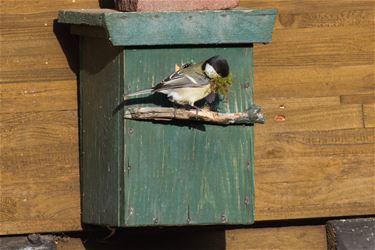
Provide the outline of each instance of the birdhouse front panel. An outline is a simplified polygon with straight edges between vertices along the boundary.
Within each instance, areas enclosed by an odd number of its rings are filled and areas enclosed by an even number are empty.
[[[237,11],[163,13],[149,14],[109,12],[71,11],[61,11],[59,21],[76,25],[72,30],[80,35],[80,130],[82,201],[82,219],[84,223],[125,227],[130,226],[158,226],[232,224],[251,224],[254,217],[254,192],[253,125],[215,125],[196,120],[146,121],[124,119],[124,113],[135,107],[177,107],[162,92],[123,99],[123,95],[155,86],[177,69],[188,63],[200,63],[213,56],[219,55],[227,60],[233,80],[227,96],[216,95],[216,99],[211,103],[204,100],[194,103],[201,109],[209,108],[220,113],[245,112],[253,103],[253,54],[253,42],[269,42],[271,37],[275,11]],[[127,35],[127,29],[122,30],[125,34],[119,34],[127,21],[137,26],[137,18],[141,19],[143,28],[145,22],[150,22],[150,26],[157,25],[159,33],[168,33],[173,26],[159,27],[164,22],[170,22],[171,14],[175,20],[196,20],[200,21],[199,30],[182,33],[183,29],[172,33],[178,43],[174,44],[169,36],[147,40],[151,33],[143,34],[149,45],[136,34],[133,38]],[[214,18],[231,26],[238,23],[238,27],[225,27],[229,36],[219,33],[221,40],[214,36],[215,29],[205,34],[204,30],[211,28],[208,24]],[[253,36],[246,38],[246,31]]]
[[[124,129],[124,158],[127,170],[124,177],[125,197],[125,225],[147,225],[151,223],[166,225],[228,223],[239,224],[253,222],[253,157],[252,140],[253,132],[251,126],[221,126],[190,122],[161,122],[157,123],[129,120],[125,120]],[[182,65],[186,63],[203,61],[215,55],[221,55],[228,60],[235,82],[226,100],[221,100],[217,108],[224,112],[237,112],[245,110],[252,102],[252,47],[213,47],[209,48],[198,47],[190,48],[125,49],[123,57],[125,68],[124,73],[125,77],[124,88],[127,93],[155,85],[174,70],[176,64]],[[144,106],[157,105],[171,105],[164,94],[158,94],[139,100]],[[141,105],[129,99],[129,105]]]

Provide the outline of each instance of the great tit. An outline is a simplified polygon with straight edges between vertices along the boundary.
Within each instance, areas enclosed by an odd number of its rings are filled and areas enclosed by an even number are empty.
[[[154,87],[131,93],[125,95],[124,98],[135,96],[143,94],[158,93],[166,94],[169,100],[180,105],[186,106],[187,105],[197,109],[194,103],[206,97],[212,93],[211,83],[214,79],[227,77],[229,74],[229,66],[227,60],[219,56],[213,56],[205,61],[195,64],[186,64],[182,66],[182,68],[171,74]]]

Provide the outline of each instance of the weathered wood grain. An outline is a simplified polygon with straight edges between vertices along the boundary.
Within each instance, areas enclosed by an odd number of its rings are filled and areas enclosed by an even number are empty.
[[[42,81],[61,80],[75,80],[76,76],[70,67],[63,50],[60,46],[59,42],[58,42],[55,37],[47,39],[29,39],[14,41],[1,42],[1,50],[0,63],[2,64],[0,81],[1,83],[12,82]],[[77,55],[71,54],[66,57],[77,58]],[[71,39],[72,43],[71,43],[74,47],[74,40]],[[73,69],[76,66],[72,65]],[[77,64],[76,62],[72,64]]]
[[[373,14],[374,10],[370,8],[371,4],[369,0],[365,5],[357,9],[353,6],[349,9],[337,9],[337,6],[334,7],[330,6],[326,9],[321,9],[327,6],[327,2],[316,8],[312,9],[308,9],[306,14],[306,9],[304,10],[297,11],[293,9],[286,10],[281,12],[277,19],[275,28],[278,29],[303,28],[320,27],[341,27],[346,26],[369,25],[374,25],[374,18]],[[279,6],[278,9],[283,9],[283,6]]]
[[[296,226],[292,227],[286,227],[264,228],[246,229],[226,230],[226,250],[237,250],[241,249],[245,250],[258,249],[256,250],[283,249],[287,250],[294,249],[308,249],[321,250],[326,249],[326,235],[324,226]]]
[[[356,95],[344,95],[340,96],[340,100],[342,104],[375,104],[375,88],[372,90],[374,90],[372,94],[366,94],[360,95],[362,94]]]
[[[365,65],[371,65],[374,61],[374,49],[375,43],[374,36],[373,25],[364,26],[330,27],[317,27],[298,29],[275,30],[273,36],[273,42],[267,46],[263,46],[255,45],[254,53],[255,61],[254,66],[318,66],[323,67]]]
[[[327,106],[336,106],[340,105],[340,100],[339,96],[317,97],[278,97],[276,96],[272,97],[268,97],[258,96],[256,102],[261,104],[261,108],[274,111],[283,111],[289,109],[317,108],[323,108]]]
[[[373,155],[375,140],[374,128],[367,129],[350,129],[326,131],[310,131],[292,132],[270,133],[256,133],[256,148],[255,156],[257,165],[256,171],[258,183],[312,181],[316,181],[330,179],[330,175],[336,177],[355,178],[370,177],[375,174],[370,171],[371,163],[375,156]],[[256,127],[256,132],[258,132],[259,127]]]
[[[259,3],[258,8],[279,7],[280,11],[279,19],[288,26],[283,30],[287,33],[276,31],[273,44],[255,50],[255,65],[287,65],[291,63],[300,65],[308,62],[313,68],[320,64],[329,69],[338,64],[343,65],[358,63],[369,62],[368,65],[372,65],[374,43],[372,38],[374,34],[373,27],[373,16],[374,12],[371,1],[363,1],[354,3],[349,1],[340,2],[339,9],[336,3],[314,3],[305,0],[302,4],[295,5],[292,1],[270,1],[266,3],[243,1],[242,6],[256,7]],[[58,44],[54,42],[56,37],[51,31],[53,24],[52,20],[56,17],[57,10],[61,2],[55,6],[48,2],[40,1],[38,6],[44,4],[44,8],[31,11],[16,0],[15,4],[19,9],[18,13],[15,6],[6,4],[5,13],[1,27],[2,36],[6,41],[29,40],[35,39],[41,42],[45,39],[49,41],[47,45],[23,50],[27,51],[25,55],[17,53],[25,45],[27,49],[33,44],[25,43],[13,46],[9,49],[3,49],[1,54],[11,51],[16,52],[2,59],[9,67],[9,71],[3,69],[1,81],[26,81],[30,79],[38,80],[63,79],[74,79],[74,75],[71,73],[65,57],[61,51],[45,53],[44,48],[59,48]],[[67,3],[66,7],[95,7],[95,3],[88,1],[81,1],[71,5]],[[292,21],[288,19],[297,19],[297,12],[304,18],[303,25],[287,25]],[[340,82],[340,74],[332,74],[330,80]],[[353,72],[353,77],[365,77],[374,71],[368,71],[367,75],[360,75],[361,72]],[[45,57],[28,55],[29,51],[37,51]],[[55,65],[53,69],[43,64],[46,58],[50,58],[49,65]],[[57,33],[62,28],[57,26]],[[302,80],[304,75],[299,70]],[[70,52],[67,57],[73,56]],[[257,74],[254,75],[257,83]],[[284,75],[290,74],[288,70]],[[294,41],[289,41],[292,36]],[[352,32],[357,33],[354,37]],[[33,72],[29,68],[34,68]]]
[[[23,232],[54,231],[76,230],[80,228],[79,170],[78,165],[78,146],[77,111],[53,111],[49,112],[2,113],[0,122],[1,140],[0,149],[1,153],[0,164],[0,234],[11,234]]]
[[[87,249],[84,244],[84,240],[80,239],[82,238],[75,237],[77,238],[70,237],[66,237],[58,241],[57,242],[57,250],[85,250]],[[96,248],[92,247],[93,250]]]
[[[338,105],[314,106],[315,105],[297,108],[283,106],[286,108],[276,108],[270,109],[264,108],[263,112],[267,122],[263,126],[257,127],[257,133],[285,132],[288,131],[306,131],[329,130],[359,128],[363,128],[362,111],[362,106],[358,104],[348,105]],[[259,105],[263,105],[259,101]]]
[[[63,80],[69,79],[73,80],[77,79],[74,73],[77,63],[78,58],[77,41],[74,48],[74,38],[70,36],[68,27],[58,26],[53,22],[57,17],[58,10],[65,8],[95,8],[99,7],[99,2],[90,0],[70,1],[58,0],[53,2],[45,0],[30,2],[26,2],[15,0],[1,1],[0,6],[1,19],[0,22],[0,55],[1,71],[0,82],[17,82]]]
[[[277,8],[279,12],[275,28],[278,29],[304,28],[315,27],[333,27],[368,25],[374,25],[374,6],[372,0],[359,1],[353,2],[349,0],[332,1],[318,0],[319,1],[304,0],[296,2],[291,0],[283,0],[265,1],[241,0],[240,4],[242,7],[253,8]]]
[[[57,14],[57,11],[66,8],[99,8],[99,2],[94,0],[72,0],[68,1],[64,0],[56,0],[52,2],[48,0],[31,1],[26,3],[24,1],[16,0],[8,0],[6,1],[0,1],[0,7],[1,11],[8,14],[31,14],[43,12],[53,12]],[[56,15],[54,16],[56,19]]]
[[[374,55],[373,51],[374,45],[371,41],[374,34],[367,32],[372,26],[367,26],[358,28],[354,27],[332,28],[313,28],[313,31],[302,29],[297,30],[291,29],[290,33],[284,35],[284,31],[275,31],[274,39],[275,43],[264,46],[257,46],[255,52],[255,66],[261,66],[265,67],[274,66],[278,67],[271,71],[267,70],[268,73],[280,75],[281,71],[283,75],[291,73],[289,77],[296,76],[301,77],[299,82],[293,81],[287,84],[297,84],[304,78],[304,73],[311,71],[310,75],[316,74],[321,76],[325,73],[330,75],[329,81],[339,83],[344,76],[336,72],[337,65],[346,66],[357,66],[358,70],[354,67],[351,78],[373,79],[374,71],[368,69],[374,60]],[[66,57],[54,37],[38,40],[38,38],[23,38],[17,41],[2,42],[0,59],[3,65],[2,71],[1,81],[27,81],[26,76],[32,79],[41,80],[45,76],[44,80],[57,79],[74,79],[74,75],[69,72],[69,67],[66,61]],[[310,66],[310,68],[297,68],[294,66]],[[255,71],[256,83],[262,75],[257,76]],[[17,70],[23,70],[24,74],[18,74]],[[351,36],[356,37],[357,41],[352,41]],[[367,68],[358,65],[368,65]],[[291,37],[293,37],[292,41],[287,40]],[[72,57],[72,54],[68,54],[67,57]],[[321,37],[323,33],[326,39]],[[315,65],[321,65],[321,69]],[[321,84],[327,84],[324,80]],[[283,68],[288,65],[290,68]],[[29,39],[27,43],[23,41]],[[305,42],[310,40],[310,44]],[[347,70],[345,75],[349,74]],[[289,50],[292,46],[293,50]],[[360,83],[359,87],[364,83]]]
[[[355,94],[373,94],[375,86],[375,78],[374,65],[370,64],[365,65],[345,66],[320,66],[318,60],[314,59],[314,56],[310,56],[310,59],[316,60],[317,65],[291,66],[265,66],[254,67],[254,89],[255,99],[262,98],[295,97],[293,98],[320,97],[330,97]],[[267,55],[260,55],[255,57],[255,64],[258,58]],[[272,46],[271,44],[266,46]]]
[[[264,184],[258,183],[256,187],[257,206],[255,210],[256,220],[269,220],[269,218],[276,218],[283,220],[293,218],[308,218],[329,217],[335,214],[335,216],[366,215],[373,214],[375,204],[373,200],[374,194],[373,184],[375,178],[362,178],[353,180],[343,179],[338,182],[333,182],[329,180],[320,180],[315,182],[311,181],[290,183],[276,183],[272,184],[268,183]],[[361,200],[354,198],[354,196],[361,197]]]
[[[375,104],[366,104],[364,105],[363,106],[363,111],[364,121],[364,125],[366,128],[370,128],[370,127],[374,128],[375,126]]]
[[[18,83],[0,84],[0,96],[1,100],[0,113],[32,112],[64,110],[77,110],[78,101],[77,96],[77,82],[74,80],[69,80],[65,81],[33,82]]]
[[[373,214],[375,206],[374,196],[375,190],[374,186],[375,174],[373,170],[375,134],[373,129],[350,129],[326,131],[311,131],[272,133],[258,133],[260,126],[255,129],[255,151],[256,209],[256,220],[268,220],[268,218],[281,219],[292,218],[323,217],[333,213],[337,215],[360,214]]]
[[[76,142],[78,134],[77,129],[78,122],[77,117],[77,111],[61,111],[63,112],[53,111],[48,113],[42,112],[16,113],[1,114],[1,148],[23,147],[28,146],[32,146],[51,143]]]
[[[240,6],[250,8],[277,8],[280,14],[285,13],[302,14],[308,16],[312,13],[330,13],[328,14],[321,14],[327,17],[331,15],[335,15],[339,16],[341,12],[342,13],[350,12],[374,11],[373,7],[374,7],[372,0],[361,0],[355,1],[355,3],[351,0],[329,1],[321,0],[312,1],[310,0],[302,0],[298,1],[298,3],[292,0],[274,0],[270,1],[256,0],[240,0]],[[332,21],[336,24],[338,22],[343,19],[338,18],[334,18]],[[349,14],[345,18],[352,18]],[[373,21],[373,16],[368,18]],[[357,25],[357,21],[351,24]],[[357,16],[362,19],[362,15]],[[312,21],[308,22],[311,23]]]

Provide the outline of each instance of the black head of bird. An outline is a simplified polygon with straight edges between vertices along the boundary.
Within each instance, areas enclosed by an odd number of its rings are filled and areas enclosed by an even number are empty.
[[[223,78],[228,76],[229,74],[229,67],[228,63],[226,59],[219,56],[215,56],[206,60],[202,65],[202,69],[209,78],[212,79],[219,77]]]

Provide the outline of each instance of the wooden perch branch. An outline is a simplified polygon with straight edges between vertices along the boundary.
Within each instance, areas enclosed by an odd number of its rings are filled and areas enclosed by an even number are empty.
[[[264,118],[262,114],[259,106],[254,105],[245,112],[237,113],[220,113],[207,110],[200,110],[198,111],[193,109],[191,110],[170,108],[160,107],[146,107],[130,108],[127,110],[125,112],[124,118],[128,119],[143,120],[165,121],[178,120],[187,120],[198,121],[222,125],[241,124],[245,124],[264,123]]]

